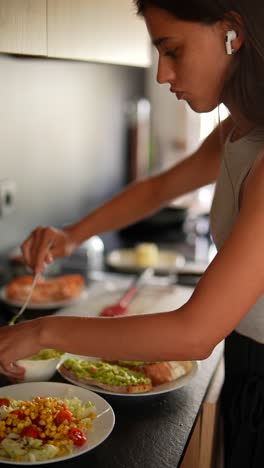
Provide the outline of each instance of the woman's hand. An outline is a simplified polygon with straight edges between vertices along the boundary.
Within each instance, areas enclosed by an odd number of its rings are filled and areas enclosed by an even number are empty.
[[[25,263],[36,273],[44,270],[47,264],[51,264],[55,257],[63,257],[71,254],[77,246],[77,243],[73,240],[70,229],[61,230],[51,227],[37,227],[24,242],[21,247],[22,252]]]
[[[39,352],[41,348],[40,340],[41,332],[41,320],[36,319],[13,326],[0,327],[0,373],[4,374],[11,379],[16,379],[21,380],[23,378],[25,370],[16,364],[16,360],[28,357]]]

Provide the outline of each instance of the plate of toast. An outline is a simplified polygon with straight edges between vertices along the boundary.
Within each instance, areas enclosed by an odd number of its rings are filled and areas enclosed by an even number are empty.
[[[182,387],[187,384],[194,378],[198,371],[199,365],[199,361],[168,361],[154,362],[132,361],[104,361],[97,358],[75,355],[67,353],[57,367],[58,373],[67,381],[78,386],[103,394],[133,397],[151,396],[170,392]]]
[[[50,309],[64,307],[74,304],[87,297],[87,290],[84,277],[79,274],[69,274],[53,277],[41,277],[35,286],[29,303],[26,309]],[[22,307],[27,298],[34,279],[34,275],[22,275],[24,276],[13,277],[5,286],[0,289],[0,299],[8,305],[15,307]]]

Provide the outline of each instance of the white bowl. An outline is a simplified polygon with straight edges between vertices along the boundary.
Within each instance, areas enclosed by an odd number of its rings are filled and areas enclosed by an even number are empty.
[[[22,359],[17,361],[17,364],[22,367],[25,368],[25,372],[23,382],[28,382],[47,381],[51,379],[56,372],[56,368],[58,364],[63,356],[46,359],[33,360],[31,359]]]

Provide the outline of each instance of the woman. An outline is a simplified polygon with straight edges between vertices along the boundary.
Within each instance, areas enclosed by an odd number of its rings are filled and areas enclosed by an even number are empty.
[[[159,53],[159,61],[157,78],[160,83],[169,83],[171,92],[181,99],[185,99],[195,112],[208,112],[222,102],[228,107],[231,116],[212,133],[195,153],[166,172],[130,185],[126,190],[80,221],[62,230],[51,228],[37,228],[22,245],[25,262],[36,272],[41,270],[56,257],[70,254],[81,242],[95,234],[120,228],[149,214],[171,199],[217,180],[217,186],[211,214],[212,233],[219,252],[204,274],[189,301],[177,310],[166,313],[110,319],[61,317],[45,317],[0,330],[0,355],[1,371],[10,377],[22,378],[23,370],[13,364],[16,360],[37,352],[44,347],[51,347],[79,354],[129,360],[178,360],[203,359],[209,356],[217,343],[226,338],[225,356],[226,376],[224,391],[225,441],[226,467],[262,467],[264,458],[262,439],[264,392],[264,317],[264,252],[264,112],[264,36],[263,32],[264,10],[260,1],[254,0],[189,0],[137,0],[138,13],[143,15],[151,38]]]

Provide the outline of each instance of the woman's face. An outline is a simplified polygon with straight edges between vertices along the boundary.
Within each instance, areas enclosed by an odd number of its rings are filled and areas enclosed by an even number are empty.
[[[198,23],[179,20],[164,10],[154,7],[148,7],[145,11],[144,16],[150,36],[159,53],[159,60],[157,78],[158,83],[169,83],[171,92],[175,94],[179,99],[184,99],[195,112],[208,112],[214,109],[221,101],[221,96],[224,84],[229,72],[233,57],[226,54],[225,43],[225,36],[228,28],[221,22],[209,26]]]

